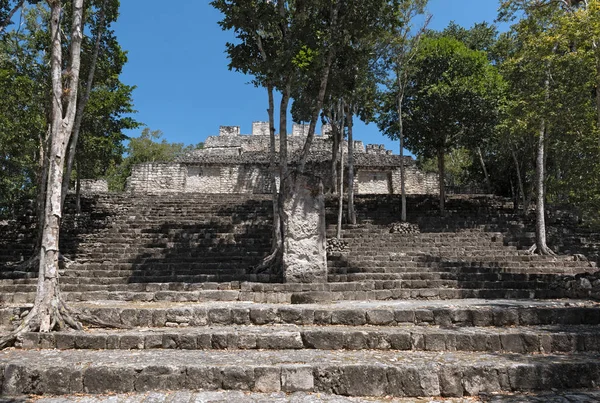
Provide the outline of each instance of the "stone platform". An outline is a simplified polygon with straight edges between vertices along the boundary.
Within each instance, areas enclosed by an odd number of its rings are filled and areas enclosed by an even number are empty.
[[[393,232],[397,198],[359,197],[357,203],[360,225],[344,227],[342,243],[328,253],[328,283],[286,284],[271,275],[253,274],[249,268],[269,252],[271,207],[268,196],[176,194],[144,198],[110,194],[85,200],[82,215],[65,217],[63,254],[74,262],[62,270],[60,279],[64,297],[74,308],[129,328],[124,330],[88,329],[84,331],[26,335],[17,348],[0,352],[0,389],[3,396],[132,393],[131,401],[202,401],[206,399],[242,401],[350,402],[355,401],[427,401],[451,398],[456,402],[512,401],[519,398],[596,399],[600,382],[600,304],[593,294],[595,262],[570,255],[547,257],[526,255],[511,238],[511,229],[527,226],[500,198],[450,198],[446,217],[436,215],[434,202],[425,197],[410,197],[411,232]],[[32,238],[21,230],[0,231],[0,326],[4,333],[24,315],[34,298],[36,274],[12,263],[25,257]],[[587,280],[591,288],[573,288],[559,286],[570,282],[585,285]],[[149,392],[166,390],[174,391],[155,395]]]

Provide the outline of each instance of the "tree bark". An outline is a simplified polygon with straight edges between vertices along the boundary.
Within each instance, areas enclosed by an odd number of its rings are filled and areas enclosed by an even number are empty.
[[[542,117],[540,124],[537,148],[536,169],[536,242],[529,251],[532,253],[536,251],[541,255],[554,255],[553,251],[547,246],[545,220],[545,167],[546,157],[545,153],[546,137],[547,124],[546,119]],[[550,82],[548,73],[545,81],[546,103],[549,99],[549,88]]]
[[[333,112],[331,119],[332,125],[332,150],[331,173],[331,194],[337,194],[338,188],[337,180],[338,174],[339,155],[340,133],[337,123],[335,123],[335,115]]]
[[[105,26],[105,20],[107,0],[104,0],[100,9],[98,27],[90,67],[88,74],[85,91],[77,106],[73,131],[70,138],[67,154],[66,166],[62,184],[62,204],[64,207],[64,202],[68,192],[77,145],[83,119],[84,111],[89,101],[96,69],[100,46]],[[79,180],[79,172],[78,177]]]
[[[488,194],[492,194],[492,190],[491,183],[489,176],[483,157],[480,147],[477,147],[476,150],[485,178],[486,184],[486,189]]]
[[[439,181],[439,198],[440,214],[445,214],[445,157],[444,148],[439,148],[437,158],[438,159]]]
[[[407,217],[405,179],[404,150],[404,140],[403,123],[402,110],[403,94],[403,90],[401,90],[400,94],[398,98],[398,103],[397,107],[398,113],[399,134],[400,150],[399,149],[401,165],[400,164],[400,169],[401,195],[401,221],[406,223]],[[401,86],[400,78],[398,78],[398,85]]]
[[[332,64],[335,56],[335,47],[331,44],[328,50],[325,65],[321,77],[319,90],[315,107],[312,114],[308,133],[298,165],[298,173],[303,174],[307,160],[314,137],[317,122],[319,118],[320,111],[322,110],[325,97]],[[341,0],[337,0],[332,8],[332,16],[330,30],[332,36],[337,33],[338,21],[338,15],[341,4]]]
[[[268,98],[269,106],[268,110],[269,122],[270,148],[270,161],[271,181],[273,210],[273,230],[272,251],[275,253],[281,249],[282,239],[279,211],[277,184],[277,179],[275,174],[276,170],[276,143],[275,132],[274,105],[274,87],[272,83],[269,83],[268,88]]]
[[[69,65],[66,81],[68,86],[64,88],[62,73],[62,49],[60,25],[62,6],[59,0],[48,1],[51,9],[51,66],[52,88],[52,118],[49,144],[48,167],[40,256],[37,290],[34,305],[19,327],[0,341],[0,348],[5,347],[16,340],[23,332],[34,331],[47,332],[69,326],[81,330],[81,324],[75,321],[60,296],[59,279],[59,244],[60,222],[62,215],[61,191],[66,149],[73,126],[75,117],[80,66],[80,55],[83,30],[82,22],[83,0],[74,0]],[[63,97],[66,97],[66,112],[63,108]]]
[[[597,40],[593,40],[593,48],[595,52],[596,68],[596,105],[597,129],[599,134],[598,141],[599,149],[600,147],[600,46]]]
[[[348,207],[347,205],[348,213],[348,222],[353,225],[357,224],[356,223],[356,214],[354,206],[354,152],[353,129],[353,117],[354,111],[353,107],[349,107],[347,116],[348,138]]]
[[[338,212],[337,229],[336,238],[341,239],[342,224],[343,214],[343,207],[344,185],[344,152],[343,141],[341,141],[339,145],[340,149],[340,163],[339,167],[338,198]]]
[[[515,166],[518,182],[519,191],[522,199],[523,209],[527,208],[526,207],[526,197],[523,184],[520,167],[516,154],[515,150],[511,147],[511,152],[513,160],[515,164]]]

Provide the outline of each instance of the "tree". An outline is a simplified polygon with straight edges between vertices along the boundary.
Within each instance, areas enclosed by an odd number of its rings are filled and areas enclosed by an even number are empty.
[[[306,175],[305,168],[318,121],[324,102],[332,69],[336,56],[341,16],[344,10],[351,9],[338,0],[327,0],[311,2],[265,1],[246,1],[216,0],[210,3],[225,15],[220,25],[225,29],[234,29],[238,43],[226,45],[231,62],[229,67],[254,75],[256,84],[268,88],[271,132],[274,136],[273,90],[278,89],[281,93],[279,112],[279,192],[276,204],[280,207],[274,223],[277,234],[274,238],[277,242],[273,252],[257,270],[272,270],[279,272],[284,263],[288,245],[285,241],[288,216],[283,209],[290,200],[295,197],[299,179]],[[303,149],[294,161],[294,167],[290,169],[287,145],[287,109],[293,94],[298,98],[307,91],[305,83],[316,89],[316,95],[306,108],[309,126]],[[324,249],[315,244],[324,261]]]
[[[413,61],[417,53],[421,38],[432,16],[426,16],[425,21],[415,34],[413,30],[413,22],[416,17],[424,14],[428,0],[416,0],[412,1],[392,1],[390,5],[391,9],[388,13],[391,17],[388,30],[384,36],[384,53],[383,57],[385,65],[395,76],[386,80],[387,91],[396,93],[396,107],[397,129],[395,133],[387,132],[390,137],[398,139],[400,144],[400,153],[401,163],[400,167],[401,195],[401,220],[406,222],[406,201],[404,151],[404,129],[403,106],[406,88],[413,73]]]
[[[38,286],[34,305],[17,329],[0,341],[0,347],[4,347],[15,341],[23,332],[34,331],[47,332],[68,327],[80,330],[82,322],[104,325],[111,325],[69,309],[61,297],[58,280],[59,258],[59,232],[62,213],[62,186],[64,175],[67,149],[75,124],[78,108],[77,104],[80,87],[79,73],[90,67],[82,64],[82,46],[86,47],[84,40],[84,0],[73,0],[71,9],[63,8],[63,2],[58,0],[47,0],[48,10],[41,5],[23,14],[27,25],[25,34],[19,31],[6,33],[19,41],[12,57],[22,63],[23,70],[14,75],[26,76],[23,72],[38,71],[34,94],[41,93],[39,105],[23,97],[24,101],[31,102],[24,110],[38,111],[35,107],[42,105],[37,116],[45,128],[47,122],[48,131],[39,131],[39,169],[37,173],[38,215],[38,257],[30,261],[39,263]],[[90,99],[94,99],[95,90],[103,91],[105,109],[96,111],[103,116],[97,119],[97,132],[108,127],[114,130],[135,126],[135,121],[129,118],[122,118],[121,114],[131,112],[131,87],[123,86],[113,74],[114,69],[108,74],[111,78],[92,90]],[[116,61],[114,53],[98,59],[101,65],[108,59]],[[112,143],[111,150],[120,148],[121,136]],[[18,135],[19,122],[15,122],[13,135]],[[20,46],[35,50],[28,53],[21,52]],[[118,1],[107,0],[113,7],[118,7]],[[44,76],[51,85],[41,86]],[[70,42],[65,44],[63,38],[69,38]],[[49,55],[49,63],[46,63],[45,55]],[[125,59],[121,58],[117,63],[123,63]],[[50,99],[44,97],[49,91]],[[85,116],[81,126],[85,127]],[[116,13],[116,9],[112,9],[111,13]]]
[[[489,62],[485,53],[468,49],[465,45],[455,39],[446,37],[434,38],[423,38],[414,62],[414,73],[409,79],[404,100],[404,128],[408,149],[426,158],[436,157],[438,162],[440,189],[440,211],[444,214],[445,186],[445,154],[458,146],[476,144],[480,136],[491,126],[495,124],[498,113],[498,106],[502,85],[501,77]],[[396,132],[398,117],[395,108],[395,97],[387,97],[385,105],[386,111],[379,124],[387,134]]]
[[[581,37],[578,30],[587,30],[587,24],[582,24],[578,17],[586,15],[595,2],[559,1],[503,1],[500,17],[507,20],[513,18],[519,13],[521,17],[512,29],[514,50],[502,65],[503,72],[511,84],[511,105],[522,109],[520,121],[514,122],[514,112],[508,115],[513,121],[513,126],[521,127],[523,132],[535,135],[536,143],[536,242],[529,251],[544,254],[553,254],[546,241],[545,207],[549,184],[560,192],[557,200],[565,200],[566,195],[555,185],[565,183],[564,178],[588,178],[596,169],[589,169],[597,165],[596,158],[590,159],[586,133],[593,133],[595,124],[589,111],[595,111],[596,120],[598,110],[589,94],[594,92],[596,69],[594,51],[594,39],[599,37],[592,32],[590,36]],[[585,168],[573,161],[573,153],[580,160],[587,161]],[[564,161],[565,149],[571,149],[571,161]],[[573,147],[578,144],[586,144],[587,148],[579,146]],[[550,164],[551,174],[547,171]],[[573,183],[582,182],[576,179]]]
[[[56,328],[72,327],[81,330],[81,324],[75,320],[61,297],[58,283],[59,271],[59,241],[60,219],[62,215],[61,189],[66,149],[75,118],[81,57],[80,53],[83,34],[83,0],[73,0],[72,24],[69,63],[63,79],[63,73],[61,19],[63,12],[62,3],[57,0],[52,0],[48,2],[51,12],[51,49],[52,115],[48,154],[48,171],[46,187],[46,193],[37,289],[34,305],[18,328],[11,334],[0,340],[0,347],[4,347],[25,332],[32,331],[49,332]]]
[[[0,42],[0,212],[0,216],[11,216],[21,200],[34,197],[36,188],[38,184],[40,145],[47,131],[46,118],[47,93],[49,89],[47,69],[33,40],[26,28],[19,32],[11,32],[9,41],[6,35]],[[29,18],[25,18],[27,27],[35,23]]]

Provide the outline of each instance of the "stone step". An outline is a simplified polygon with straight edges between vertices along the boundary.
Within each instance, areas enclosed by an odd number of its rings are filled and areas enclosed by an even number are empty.
[[[311,291],[264,291],[242,290],[220,291],[207,290],[191,291],[137,291],[129,289],[125,291],[109,291],[110,284],[103,291],[69,291],[62,294],[67,301],[97,301],[101,300],[120,301],[177,301],[186,302],[209,301],[247,301],[303,304],[315,302],[330,301],[390,300],[415,299],[442,300],[463,298],[472,299],[482,298],[494,300],[499,299],[552,299],[569,297],[568,291],[558,288],[543,286],[531,289],[515,288],[508,288],[499,283],[498,288],[483,289],[479,288],[404,288],[401,280],[387,280],[345,281],[346,275],[334,275],[329,278],[338,282],[327,283],[326,290],[319,287]],[[242,277],[233,275],[229,278],[220,275],[201,277],[209,280],[225,280],[235,282],[247,280],[268,283],[279,279],[266,275],[249,275]],[[17,292],[0,294],[0,303],[23,303],[32,302],[35,296],[35,292]],[[135,278],[141,284],[153,286],[153,280],[168,279],[164,277]],[[184,289],[188,283],[168,283],[173,286],[170,290]],[[202,281],[191,285],[203,285]],[[360,283],[358,290],[353,286]],[[348,284],[347,288],[338,286]]]
[[[374,398],[350,397],[321,393],[307,392],[286,393],[281,391],[266,393],[243,391],[200,391],[181,390],[177,391],[153,391],[123,394],[113,394],[82,397],[76,394],[57,397],[37,397],[35,403],[112,403],[116,402],[139,403],[170,403],[185,402],[236,403],[359,403],[382,401],[388,403],[404,403],[427,402],[431,403],[431,399],[397,398],[387,397],[382,400]],[[600,401],[600,391],[593,389],[578,389],[576,390],[564,390],[528,392],[521,393],[515,392],[484,394],[479,397],[436,398],[435,402],[456,403],[546,403],[550,402],[563,403],[590,403]],[[13,399],[6,402],[0,399],[1,403],[14,403]]]
[[[594,388],[600,381],[600,356],[592,353],[564,355],[560,354],[526,355],[457,352],[442,354],[433,352],[288,350],[246,351],[151,350],[129,351],[124,359],[122,351],[91,351],[31,350],[27,351],[6,351],[0,358],[0,369],[2,373],[2,391],[4,395],[89,393],[140,392],[151,390],[216,389],[270,392],[320,392],[351,396],[370,396],[374,397],[395,396],[421,397],[426,396],[475,396],[482,393],[579,388]]]
[[[477,281],[455,280],[405,280],[394,274],[365,274],[331,275],[327,278],[332,282],[341,282],[341,280],[350,282],[374,280],[379,281],[397,281],[396,287],[403,290],[422,289],[493,290],[546,290],[551,289],[553,283],[537,281]],[[96,278],[92,277],[86,278],[75,278],[73,282],[63,276],[61,291],[66,292],[85,292],[106,291],[110,292],[121,291],[134,291],[130,284],[157,283],[191,283],[216,282],[220,280],[239,281],[245,281],[251,279],[251,275],[224,272],[211,275],[200,275],[146,276]],[[0,285],[0,292],[10,293],[15,292],[22,292],[33,293],[36,289],[36,284],[29,285]]]
[[[168,327],[252,325],[283,325],[287,324],[311,326],[393,326],[404,327],[410,325],[424,326],[491,327],[566,325],[600,325],[600,304],[582,300],[555,300],[543,301],[521,300],[461,300],[407,301],[346,301],[300,305],[286,305],[275,303],[265,303],[214,301],[191,303],[166,301],[158,303],[111,301],[103,300],[96,302],[72,302],[72,306],[106,321],[132,327]],[[8,315],[15,315],[15,307],[5,307],[4,321],[9,319]],[[27,309],[22,303],[19,311]],[[217,293],[233,291],[212,291]]]
[[[452,328],[413,326],[316,326],[282,325],[247,326],[234,325],[226,326],[171,328],[140,328],[133,330],[117,331],[89,330],[82,332],[28,333],[24,335],[20,349],[92,349],[125,350],[148,349],[225,350],[274,350],[316,349],[321,350],[366,350],[431,351],[449,352],[459,351],[530,354],[589,352],[600,351],[600,326],[540,326],[497,328],[464,327]]]

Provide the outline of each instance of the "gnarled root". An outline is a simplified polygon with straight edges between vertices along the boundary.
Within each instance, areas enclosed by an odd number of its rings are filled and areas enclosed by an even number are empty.
[[[283,260],[282,253],[279,247],[276,250],[266,257],[257,265],[249,268],[249,273],[254,274],[280,274],[282,264]]]
[[[47,313],[43,314],[40,308],[40,304],[36,303],[18,327],[13,332],[0,339],[0,350],[12,346],[19,343],[25,333],[34,332],[44,332],[57,331],[69,329],[79,330],[83,330],[83,327],[79,321],[74,318],[69,308],[60,300],[56,299]]]
[[[556,253],[552,251],[549,247],[545,246],[542,249],[538,248],[537,244],[533,244],[527,251],[527,254],[532,255],[538,252],[539,255],[550,256],[556,256]]]
[[[109,328],[128,329],[129,327],[121,324],[106,322],[92,315],[70,309],[64,302],[60,301],[52,307],[49,320],[50,325],[48,329],[44,329],[42,317],[39,307],[35,305],[15,330],[0,339],[0,350],[9,347],[20,344],[25,333],[38,332],[62,331],[68,329],[80,331],[84,329],[83,324],[89,325],[97,327]]]

